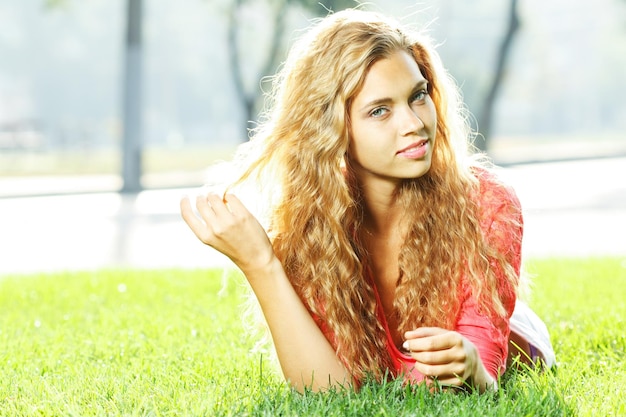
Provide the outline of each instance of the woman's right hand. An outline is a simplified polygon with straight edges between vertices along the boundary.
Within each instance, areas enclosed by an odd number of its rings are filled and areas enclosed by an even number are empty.
[[[218,194],[211,194],[196,197],[196,207],[200,216],[199,218],[193,211],[189,197],[182,198],[180,205],[182,217],[198,239],[227,256],[245,273],[266,267],[273,259],[275,255],[267,234],[257,219],[253,216],[236,196],[232,194],[226,194],[223,200]]]

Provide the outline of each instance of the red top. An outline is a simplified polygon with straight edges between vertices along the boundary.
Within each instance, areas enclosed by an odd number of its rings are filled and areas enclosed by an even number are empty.
[[[512,313],[515,305],[515,289],[506,279],[502,270],[496,270],[499,281],[499,291],[505,303],[507,318],[489,317],[479,312],[476,301],[472,296],[466,282],[462,282],[461,292],[463,298],[454,329],[473,343],[476,347],[485,368],[492,377],[496,378],[505,370],[508,351],[508,340],[510,331],[508,319]],[[504,255],[519,277],[521,263],[521,248],[523,229],[523,221],[520,203],[513,189],[499,182],[492,172],[481,170],[476,173],[480,183],[480,189],[477,197],[481,218],[481,227],[487,241]],[[394,366],[390,371],[393,376],[405,375],[406,380],[417,382],[423,380],[424,376],[413,368],[415,360],[397,349],[388,326],[377,290],[374,284],[374,290],[377,300],[377,316],[386,331],[387,339],[387,348]],[[325,324],[317,320],[329,341],[335,338]]]
[[[523,223],[521,206],[513,189],[498,182],[494,175],[486,171],[479,171],[477,175],[480,182],[479,203],[482,230],[488,242],[504,255],[519,277],[521,262]],[[508,318],[512,315],[515,304],[515,290],[506,279],[502,270],[498,268],[499,291],[505,301],[505,307],[508,313],[506,319],[490,317],[480,313],[465,281],[462,285],[463,298],[459,315],[456,320],[454,330],[469,339],[476,347],[485,368],[492,377],[496,378],[505,371],[510,330]],[[415,360],[397,349],[393,341],[376,287],[374,286],[377,302],[376,315],[384,327],[387,335],[387,348],[395,367],[390,371],[396,376],[404,374],[406,379],[416,382],[423,380],[424,376],[413,368]]]
[[[488,242],[504,255],[519,277],[521,264],[521,249],[523,230],[523,219],[520,203],[513,189],[499,182],[493,173],[481,170],[477,174],[480,184],[478,200],[481,217],[481,228]],[[497,378],[505,370],[508,351],[508,343],[510,330],[508,319],[512,313],[515,305],[515,290],[506,279],[502,270],[497,268],[499,291],[505,303],[507,314],[506,319],[486,316],[479,312],[476,300],[472,297],[466,282],[462,284],[463,299],[454,329],[473,343],[476,347],[485,368],[492,377]],[[387,348],[396,369],[390,370],[397,376],[403,374],[408,380],[418,382],[424,379],[424,375],[413,369],[416,360],[397,349],[391,336],[377,291],[374,285],[377,301],[377,316],[385,328],[387,336]]]

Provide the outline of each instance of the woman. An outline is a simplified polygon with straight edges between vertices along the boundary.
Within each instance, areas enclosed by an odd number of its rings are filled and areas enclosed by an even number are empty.
[[[485,164],[470,156],[469,133],[456,88],[427,41],[379,14],[352,10],[332,14],[315,25],[291,50],[284,66],[275,79],[268,115],[239,157],[245,170],[235,184],[255,183],[267,199],[269,212],[265,228],[233,192],[200,196],[196,201],[197,217],[188,198],[181,201],[182,216],[200,240],[228,256],[244,273],[260,305],[269,328],[283,374],[295,388],[321,390],[335,385],[358,384],[366,378],[402,377],[411,382],[437,383],[446,386],[471,386],[482,391],[495,386],[506,365],[509,337],[509,319],[515,307],[521,260],[522,220],[520,205],[513,191],[498,181]]]

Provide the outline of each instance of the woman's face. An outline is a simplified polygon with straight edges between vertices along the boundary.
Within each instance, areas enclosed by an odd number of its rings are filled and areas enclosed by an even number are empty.
[[[388,58],[378,60],[372,65],[365,78],[363,86],[353,99],[349,109],[350,123],[350,142],[348,154],[360,182],[392,182],[394,186],[403,179],[420,177],[430,169],[431,160],[436,133],[437,116],[434,104],[429,94],[428,82],[421,73],[417,64],[410,54],[404,51],[397,51]]]

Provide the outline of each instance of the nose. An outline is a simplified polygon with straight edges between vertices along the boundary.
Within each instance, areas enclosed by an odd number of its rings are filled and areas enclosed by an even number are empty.
[[[409,105],[407,105],[401,110],[400,119],[400,131],[403,136],[409,135],[417,133],[425,126],[417,111]]]

